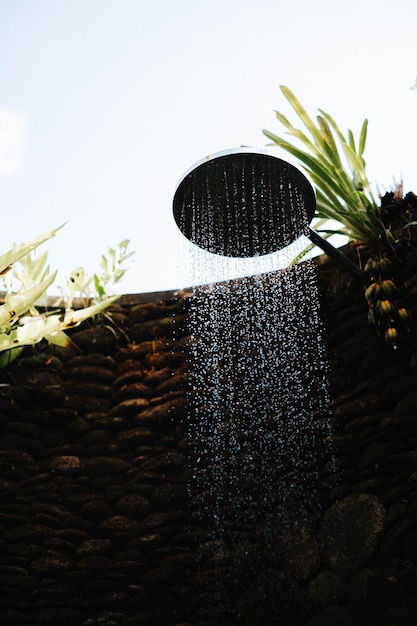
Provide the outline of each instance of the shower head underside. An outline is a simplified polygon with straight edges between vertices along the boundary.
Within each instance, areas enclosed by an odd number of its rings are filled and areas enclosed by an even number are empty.
[[[183,177],[174,196],[174,218],[181,232],[194,244],[215,254],[232,257],[249,257],[269,254],[287,246],[303,234],[308,235],[308,225],[313,217],[315,209],[315,194],[312,186],[304,174],[294,166],[270,154],[260,152],[239,150],[218,153],[203,161]]]
[[[179,229],[188,240],[209,252],[224,256],[245,258],[271,254],[288,246],[302,235],[306,235],[316,245],[367,283],[370,277],[341,252],[308,226],[315,215],[316,202],[314,189],[306,175],[297,167],[267,151],[240,148],[218,152],[203,159],[184,174],[178,185],[173,202],[174,218]]]

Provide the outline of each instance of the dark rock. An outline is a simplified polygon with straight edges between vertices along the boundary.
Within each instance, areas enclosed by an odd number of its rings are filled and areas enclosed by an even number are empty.
[[[113,542],[109,539],[91,539],[82,543],[77,549],[77,555],[82,558],[90,556],[108,556],[112,553],[113,547]]]
[[[130,469],[130,463],[116,457],[96,457],[85,460],[86,470],[89,476],[94,477],[112,476],[113,475],[123,474]]]
[[[320,531],[320,548],[323,560],[331,571],[342,576],[348,576],[367,564],[375,553],[384,528],[385,510],[380,501],[375,496],[367,494],[353,494],[337,502],[325,513]]]
[[[178,417],[185,414],[186,407],[189,405],[186,399],[181,397],[179,398],[170,400],[145,409],[134,418],[138,425],[142,424],[151,425],[163,425],[165,426],[170,424]]]
[[[125,623],[124,622],[127,616],[126,612],[114,611],[111,610],[107,611],[101,611],[89,618],[82,622],[81,626],[118,626]]]
[[[316,537],[311,524],[306,520],[300,519],[293,525],[282,524],[282,528],[278,535],[278,540],[275,541],[275,548],[272,552],[278,564],[290,572],[291,576],[296,580],[307,580],[317,571],[320,561],[319,551]]]
[[[106,502],[98,498],[94,498],[83,504],[79,513],[89,520],[97,522],[110,516],[112,512],[111,506]]]
[[[26,452],[34,457],[37,457],[43,453],[44,447],[42,443],[37,439],[33,439],[22,435],[17,433],[12,433],[8,433],[3,435],[2,440],[3,447],[7,449]],[[23,455],[20,457],[23,458]]]
[[[392,473],[394,472],[398,473],[405,470],[412,471],[417,468],[417,449],[412,451],[406,451],[401,453],[395,454],[390,455],[379,462],[379,467],[380,471]]]
[[[98,326],[95,327],[77,330],[71,334],[71,338],[80,349],[86,352],[93,353],[97,353],[110,354],[114,352],[117,344],[117,339],[114,333],[106,328]]]
[[[125,400],[121,402],[111,409],[109,413],[110,416],[128,416],[135,415],[141,412],[149,406],[149,400],[142,398],[130,398],[132,399]]]
[[[97,428],[90,428],[84,435],[81,439],[82,444],[85,446],[99,445],[111,441],[113,435],[108,431],[103,429]]]
[[[388,560],[383,563],[378,563],[358,573],[352,581],[352,614],[361,626],[366,623],[362,617],[366,616],[365,609],[374,619],[379,619],[378,623],[387,626],[395,626],[399,624],[410,625],[415,622],[415,611],[417,607],[415,592],[417,581],[417,572],[415,564],[406,560]]]
[[[178,624],[180,619],[179,613],[171,609],[157,608],[144,610],[136,615],[131,616],[125,619],[122,626],[172,626]]]
[[[337,605],[343,605],[347,600],[349,596],[349,587],[348,582],[338,575],[328,571],[322,571],[311,581],[309,589],[309,598],[318,609],[323,609],[327,607],[331,607]]]
[[[121,447],[117,443],[110,441],[111,442],[106,442],[94,444],[87,447],[87,456],[92,457],[109,457],[118,456],[121,452]]]
[[[151,369],[145,373],[144,382],[149,387],[153,388],[157,387],[165,381],[170,380],[175,371],[175,370],[171,369],[167,367],[160,369]]]
[[[116,370],[117,365],[116,362],[112,356],[106,355],[98,352],[96,353],[86,354],[86,353],[79,355],[74,356],[69,360],[67,364],[67,368],[70,368],[82,366],[89,366],[100,367],[105,368],[111,370]]]
[[[236,603],[234,612],[239,626],[251,626],[255,625],[264,626],[275,623],[281,623],[291,626],[305,623],[311,614],[309,605],[300,587],[275,570],[266,570],[254,580],[241,596]]]
[[[113,370],[106,367],[93,364],[89,365],[85,364],[81,364],[71,367],[71,378],[84,382],[88,381],[90,385],[94,382],[111,385],[113,383],[115,375]]]
[[[177,583],[179,580],[184,579],[184,570],[181,568],[173,566],[163,566],[159,567],[156,567],[150,570],[141,576],[141,582],[146,586],[157,588],[167,585]]]
[[[172,510],[167,512],[161,512],[153,513],[145,518],[144,524],[150,528],[161,528],[174,524],[178,524],[184,521],[187,517],[185,512],[176,510]]]
[[[187,386],[183,376],[177,371],[172,373],[171,378],[168,378],[157,386],[155,390],[158,396],[162,396],[173,391],[186,390]]]
[[[115,512],[120,515],[127,515],[137,520],[141,520],[151,511],[151,506],[148,499],[138,494],[127,494],[118,500],[115,505]]]
[[[404,544],[403,551],[403,557],[407,559],[415,561],[417,558],[417,528],[414,526],[407,534]]]
[[[156,441],[156,435],[151,429],[143,427],[134,428],[126,429],[119,433],[117,437],[118,442],[127,445],[150,444]]]
[[[102,555],[89,554],[80,558],[77,563],[77,569],[81,570],[85,570],[89,575],[94,574],[94,575],[101,574],[109,571],[112,567],[113,563],[112,559]]]
[[[9,624],[15,626],[28,626],[33,623],[32,618],[30,611],[25,611],[18,608],[13,609],[5,609],[1,611],[2,620],[5,624]]]
[[[416,387],[417,382],[415,374],[411,375],[398,377],[392,379],[387,382],[387,377],[385,377],[385,384],[383,388],[382,393],[383,397],[390,399],[398,399],[399,401],[406,398],[409,394],[413,395]]]
[[[14,467],[19,466],[28,467],[35,466],[35,462],[33,457],[29,454],[27,452],[16,449],[6,449],[8,448],[0,450],[0,468],[5,469],[11,469]]]
[[[106,398],[102,398],[82,396],[78,396],[74,394],[66,395],[64,402],[65,408],[74,409],[85,415],[89,413],[106,413],[110,410],[111,406],[110,400]]]
[[[393,558],[402,558],[404,555],[404,544],[409,531],[412,526],[412,519],[405,518],[392,526],[387,532],[381,541],[380,548],[380,552],[384,557]]]
[[[146,364],[149,368],[154,368],[157,370],[161,370],[164,368],[168,368],[175,369],[184,364],[185,357],[183,352],[176,349],[165,352],[155,352],[148,354],[145,360]],[[145,382],[149,384],[147,379]]]
[[[136,361],[130,359],[126,361],[118,368],[117,377],[114,381],[114,386],[119,390],[120,390],[127,386],[134,385],[139,385],[144,377],[144,371],[142,366]],[[147,387],[144,385],[145,389]]]
[[[400,442],[393,440],[387,441],[374,441],[369,444],[359,457],[358,464],[358,468],[371,467],[387,457],[402,451],[402,446]]]
[[[74,379],[66,382],[65,386],[67,393],[73,394],[73,395],[90,396],[97,398],[108,398],[112,396],[113,392],[113,386],[109,384],[106,384],[87,379],[85,380]]]
[[[388,528],[392,525],[398,521],[407,517],[409,509],[408,503],[405,501],[398,501],[387,510],[386,522],[385,523],[386,528]]]
[[[84,466],[79,457],[75,456],[60,456],[54,457],[48,460],[48,466],[51,471],[69,475],[75,475],[79,474],[84,470]]]
[[[173,473],[184,467],[186,462],[186,458],[183,454],[175,452],[167,452],[167,453],[153,457],[144,461],[142,464],[142,469],[146,470],[155,471],[169,471]]]
[[[115,566],[119,572],[124,574],[135,575],[135,576],[140,575],[147,571],[151,568],[150,562],[148,558],[144,557],[142,553],[137,550],[131,549],[118,554],[117,560],[115,562]]]
[[[118,432],[127,428],[129,424],[129,420],[126,418],[118,416],[119,417],[112,417],[106,416],[95,420],[94,425],[95,428],[101,428],[105,430],[108,430],[112,432]]]
[[[186,485],[169,483],[165,483],[156,488],[152,496],[152,504],[161,507],[170,506],[174,504],[178,505],[184,503],[188,500],[188,491]]]
[[[75,546],[85,541],[89,538],[89,532],[78,528],[67,527],[56,531],[56,537],[63,540],[71,543]]]
[[[85,419],[79,416],[78,416],[73,419],[67,422],[65,426],[65,431],[77,437],[81,436],[90,430],[91,426],[89,422]],[[68,439],[68,434],[67,437]]]
[[[375,413],[383,408],[383,401],[381,397],[377,395],[371,394],[358,397],[358,398],[340,405],[334,408],[334,413],[335,417],[344,416],[342,417],[350,418],[365,415],[369,413]]]
[[[349,611],[341,607],[335,606],[324,609],[313,618],[307,622],[306,626],[358,626],[357,622],[353,620]]]
[[[34,542],[41,542],[49,538],[54,534],[52,529],[50,527],[38,524],[33,524],[28,523],[7,529],[5,535],[8,541],[13,542],[27,543]]]
[[[81,624],[86,616],[85,612],[77,608],[69,607],[50,607],[37,610],[34,614],[34,624],[42,624],[42,626],[57,626],[57,624],[64,626],[74,626],[74,624]]]
[[[160,318],[156,320],[150,320],[133,324],[129,330],[129,336],[132,341],[139,343],[152,339],[158,339],[162,337],[168,337],[172,336],[174,321],[172,317],[167,317],[163,318]]]
[[[136,521],[129,517],[120,515],[116,515],[105,519],[101,522],[100,522],[98,527],[99,531],[103,532],[110,535],[115,534],[125,533],[132,534],[140,532],[142,530],[142,526]]]
[[[410,393],[397,402],[394,411],[394,416],[409,415],[415,415],[417,410],[417,391],[415,390]]]
[[[137,398],[146,398],[148,399],[155,396],[155,392],[153,388],[148,386],[141,382],[135,382],[122,385],[113,395],[113,400],[116,404],[130,399]]]
[[[44,577],[55,577],[63,576],[65,572],[72,567],[72,561],[65,557],[54,554],[46,555],[33,561],[31,567],[31,573],[34,575]]]
[[[162,534],[154,533],[149,533],[137,536],[130,544],[132,548],[136,547],[140,550],[144,552],[145,554],[153,552],[156,549],[165,544],[166,538]]]

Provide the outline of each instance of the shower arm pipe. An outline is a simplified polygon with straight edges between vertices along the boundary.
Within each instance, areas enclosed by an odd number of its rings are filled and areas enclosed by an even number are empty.
[[[370,275],[359,267],[338,249],[328,242],[325,238],[321,237],[318,233],[309,227],[309,232],[308,236],[312,242],[314,244],[323,250],[325,253],[336,261],[341,263],[347,269],[362,280],[363,283],[368,284],[370,283],[371,279]]]

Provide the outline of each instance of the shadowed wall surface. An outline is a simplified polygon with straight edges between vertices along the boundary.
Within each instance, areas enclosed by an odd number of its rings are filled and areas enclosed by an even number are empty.
[[[238,539],[229,553],[213,541],[210,528],[195,512],[196,493],[190,492],[190,462],[194,448],[188,432],[188,293],[149,294],[123,298],[110,319],[72,331],[72,337],[82,351],[75,355],[43,344],[29,350],[3,373],[0,391],[0,615],[4,623],[29,626],[45,625],[200,626],[284,624],[297,626],[413,624],[417,606],[415,591],[417,580],[417,341],[414,329],[408,333],[398,351],[389,347],[368,323],[363,287],[328,261],[317,267],[329,370],[332,441],[323,441],[323,448],[331,447],[332,456],[320,470],[320,514],[297,516],[297,502],[287,501],[288,512],[275,511],[274,541],[267,550],[253,531]],[[411,285],[407,301],[411,311],[416,304],[417,294]],[[220,580],[227,603],[216,602]]]

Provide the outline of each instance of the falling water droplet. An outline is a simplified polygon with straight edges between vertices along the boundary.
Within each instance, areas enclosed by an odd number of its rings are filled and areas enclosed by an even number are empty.
[[[192,296],[190,300],[190,354],[188,435],[192,446],[189,489],[192,517],[207,530],[207,544],[215,545],[218,557],[235,564],[242,540],[257,545],[258,561],[245,565],[254,571],[266,567],[281,530],[318,512],[319,500],[317,496],[321,472],[332,453],[325,441],[330,441],[326,366],[314,263],[308,262],[284,269],[305,246],[306,238],[302,235],[293,242],[293,233],[307,233],[308,221],[302,198],[285,171],[271,193],[270,180],[266,182],[257,171],[244,169],[240,183],[245,192],[235,193],[236,178],[225,172],[228,208],[213,222],[216,189],[205,183],[203,193],[192,198],[193,238],[202,245],[190,247]],[[232,258],[213,253],[224,243],[222,253],[227,255],[230,246],[250,251],[248,258]],[[273,247],[277,231],[289,245],[269,255],[258,254],[266,247]],[[219,581],[217,600],[225,605],[234,603],[227,595],[232,585]],[[202,568],[207,566],[214,553],[201,547]],[[281,195],[291,204],[291,211],[278,212]],[[266,220],[261,219],[263,210],[268,213]]]

